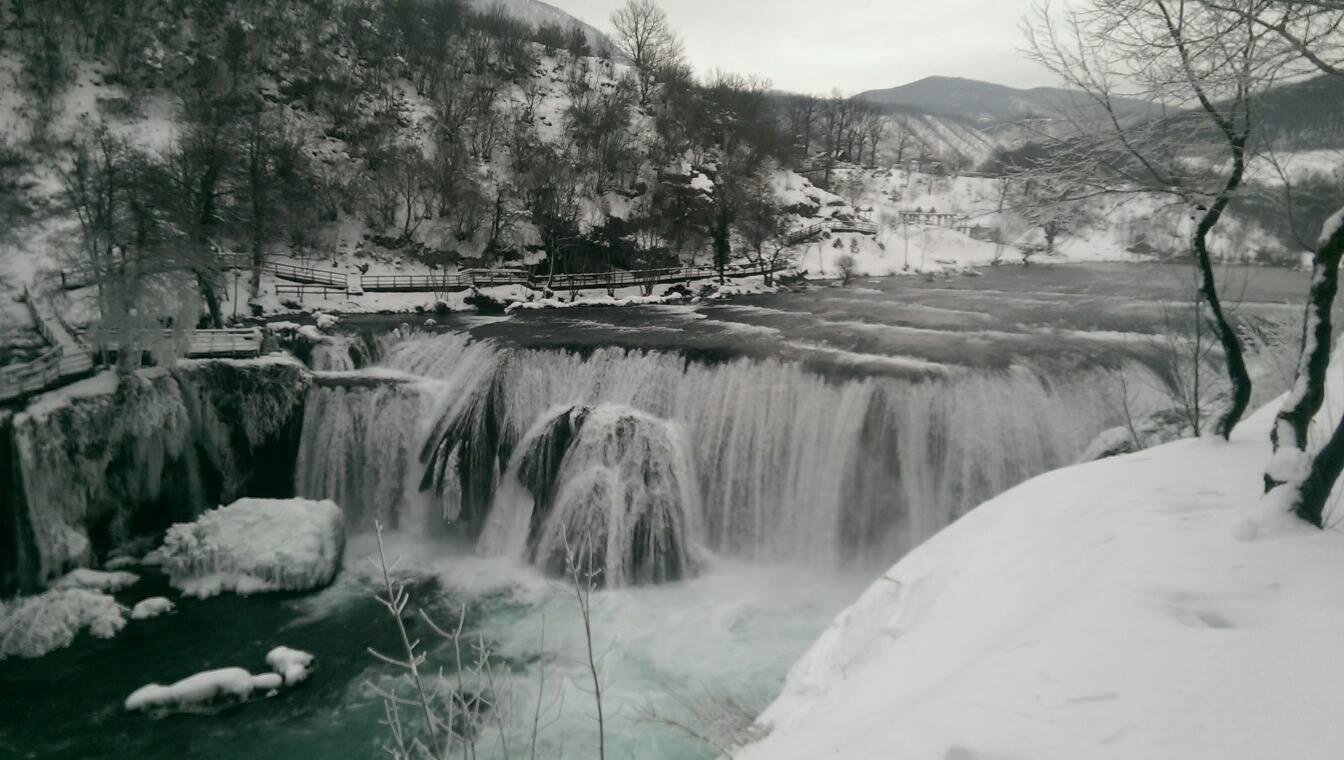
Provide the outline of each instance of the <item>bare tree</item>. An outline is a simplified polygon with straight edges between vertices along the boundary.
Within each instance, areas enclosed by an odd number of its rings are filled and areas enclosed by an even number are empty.
[[[682,58],[681,43],[672,28],[665,11],[653,0],[627,0],[626,4],[612,14],[611,21],[616,33],[615,43],[620,51],[632,62],[637,74],[641,106],[647,104],[659,70],[676,65]]]
[[[788,262],[792,248],[790,236],[792,229],[790,214],[780,205],[768,180],[769,167],[753,178],[746,196],[738,227],[746,258],[759,268],[767,285],[772,285],[775,272]]]
[[[1299,361],[1291,390],[1276,418],[1270,437],[1275,453],[1264,476],[1266,493],[1286,488],[1285,505],[1308,523],[1324,527],[1327,501],[1344,467],[1344,420],[1336,425],[1332,434],[1314,456],[1307,455],[1309,425],[1324,404],[1326,375],[1333,345],[1332,309],[1338,290],[1338,271],[1344,252],[1344,207],[1325,220],[1315,247]],[[1202,5],[1217,12],[1230,14],[1256,29],[1266,31],[1287,46],[1291,65],[1335,76],[1344,76],[1344,7],[1336,0],[1251,4],[1220,0],[1200,0]],[[1290,214],[1293,203],[1288,196]]]
[[[1195,217],[1189,247],[1200,276],[1202,301],[1223,349],[1232,397],[1213,430],[1227,438],[1250,404],[1251,382],[1239,336],[1220,302],[1208,240],[1245,178],[1255,102],[1274,81],[1282,64],[1281,43],[1268,31],[1231,14],[1188,0],[1087,0],[1080,9],[1069,9],[1060,20],[1045,3],[1038,5],[1035,23],[1026,28],[1031,54],[1083,95],[1069,115],[1075,128],[1067,141],[1055,146],[1052,170],[1064,169],[1074,199],[1107,193],[1159,192],[1172,195],[1193,207]],[[1189,109],[1178,113],[1156,112],[1141,120],[1129,119],[1117,105],[1127,82],[1130,95]],[[1243,5],[1267,8],[1271,0],[1237,0]]]
[[[856,262],[852,254],[845,253],[837,257],[835,261],[836,266],[841,276],[841,286],[848,287],[854,277],[856,266]]]
[[[86,279],[96,287],[100,319],[95,333],[100,343],[116,349],[119,371],[130,372],[140,365],[142,351],[156,347],[167,325],[177,329],[191,326],[200,304],[195,298],[184,298],[182,274],[192,269],[189,246],[181,245],[183,236],[165,209],[173,189],[162,170],[151,158],[101,126],[79,140],[68,167],[62,169],[64,197],[78,221],[76,265]],[[187,286],[184,293],[194,293],[194,288]]]

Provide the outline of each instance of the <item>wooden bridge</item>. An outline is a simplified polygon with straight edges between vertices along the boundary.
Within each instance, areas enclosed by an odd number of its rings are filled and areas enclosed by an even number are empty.
[[[492,286],[519,285],[535,289],[571,290],[585,288],[650,287],[661,284],[674,284],[717,277],[720,272],[713,266],[697,266],[568,274],[541,276],[520,268],[468,269],[455,273],[361,275],[292,264],[265,262],[260,271],[277,279],[276,294],[282,296],[320,295],[324,298],[361,295],[367,292],[452,292]],[[863,221],[826,220],[790,234],[787,239],[791,246],[827,231],[876,234],[878,225]],[[83,288],[98,281],[97,273],[87,269],[66,269],[59,272],[60,286],[66,289]],[[725,268],[724,277],[736,278],[774,273],[789,268],[782,263],[772,266],[736,265]],[[220,254],[218,264],[220,270],[253,269],[252,257],[246,254]]]
[[[95,364],[92,357],[76,339],[47,302],[36,298],[26,289],[23,299],[38,332],[50,346],[33,360],[0,368],[0,403],[22,398],[58,385],[91,372]]]
[[[787,238],[789,245],[795,245],[827,232],[852,232],[871,235],[875,235],[879,229],[875,223],[859,220],[850,221],[844,220],[826,220],[793,232]]]
[[[0,403],[13,402],[59,386],[93,372],[98,365],[94,354],[110,355],[116,351],[91,351],[83,339],[90,338],[87,334],[79,336],[62,320],[50,302],[25,290],[24,300],[37,330],[50,346],[33,360],[0,368]],[[262,334],[259,328],[244,329],[192,330],[183,334],[178,344],[182,355],[189,358],[254,357],[260,355],[262,348]],[[165,330],[161,337],[165,340],[179,340],[172,330]]]

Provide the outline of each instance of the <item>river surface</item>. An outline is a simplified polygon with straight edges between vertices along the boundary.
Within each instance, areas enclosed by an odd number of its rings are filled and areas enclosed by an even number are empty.
[[[1192,279],[1183,266],[1009,266],[945,280],[893,278],[727,302],[630,308],[521,312],[508,319],[450,315],[408,339],[376,339],[382,367],[423,380],[409,388],[325,389],[309,399],[296,485],[298,495],[337,498],[354,531],[336,584],[318,593],[179,600],[152,569],[117,599],[127,604],[164,592],[179,601],[178,613],[136,622],[108,642],[82,635],[72,647],[36,660],[0,662],[0,756],[54,758],[376,757],[388,740],[383,701],[373,688],[407,690],[368,647],[399,657],[395,628],[378,602],[369,526],[375,518],[397,527],[387,536],[396,576],[408,582],[413,603],[445,628],[463,620],[463,645],[455,649],[412,614],[407,625],[429,648],[428,668],[455,683],[460,664],[468,667],[466,692],[493,694],[496,707],[478,743],[481,757],[527,757],[537,714],[537,757],[596,757],[597,728],[584,636],[573,584],[541,574],[506,540],[476,542],[442,530],[442,515],[466,508],[461,483],[421,493],[422,448],[449,420],[463,418],[513,446],[523,446],[558,408],[632,409],[687,462],[683,476],[694,480],[694,577],[662,585],[597,590],[592,596],[594,651],[602,681],[608,758],[714,758],[713,747],[774,696],[793,661],[885,565],[981,500],[1043,470],[1069,463],[1091,436],[1116,421],[1100,388],[1107,367],[1155,368],[1171,350],[1166,334],[1188,332]],[[265,651],[280,643],[317,654],[318,670],[300,686],[213,715],[127,715],[120,704],[134,688],[228,665],[263,671]],[[1307,280],[1304,273],[1238,267],[1221,273],[1234,312],[1272,342],[1292,334]],[[348,319],[346,326],[376,336],[426,316]],[[1263,396],[1275,392],[1275,352],[1259,352]],[[483,411],[463,402],[488,390],[491,406]],[[354,370],[353,359],[326,358],[328,369]],[[495,493],[490,514],[517,507]],[[506,459],[491,464],[496,480],[510,476]],[[486,648],[489,671],[470,668]]]

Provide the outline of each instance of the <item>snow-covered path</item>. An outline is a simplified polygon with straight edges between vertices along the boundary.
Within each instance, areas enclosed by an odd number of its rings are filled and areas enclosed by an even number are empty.
[[[1344,638],[1344,535],[1283,521],[1276,533],[1250,542],[1236,539],[1237,527],[1256,506],[1274,404],[1241,425],[1232,442],[1184,441],[1134,455],[1051,472],[993,499],[904,558],[837,619],[791,673],[783,693],[761,719],[774,727],[771,735],[734,758],[944,758],[951,760],[1122,758],[1336,758],[1344,741],[1338,702],[1344,667],[1336,652]]]

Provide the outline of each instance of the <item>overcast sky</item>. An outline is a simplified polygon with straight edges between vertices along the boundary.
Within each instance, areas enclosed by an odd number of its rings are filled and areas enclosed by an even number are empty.
[[[684,39],[690,61],[699,74],[717,68],[736,73],[765,75],[780,89],[824,94],[837,87],[849,94],[908,83],[931,75],[958,76],[1021,87],[1056,84],[1050,73],[1021,56],[1022,37],[1018,23],[1031,7],[1031,0],[662,0],[662,5]],[[625,0],[546,0],[608,33],[610,13]]]

